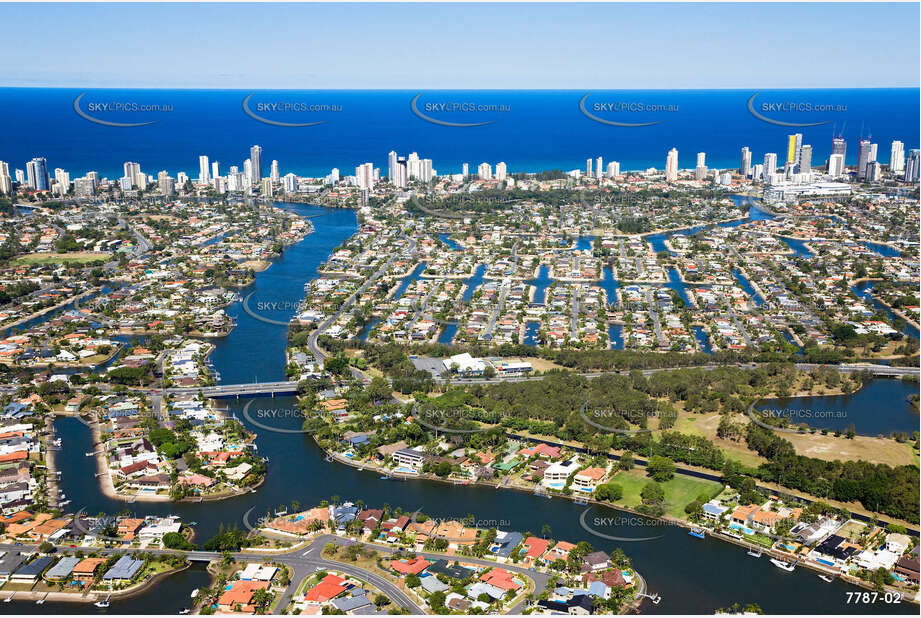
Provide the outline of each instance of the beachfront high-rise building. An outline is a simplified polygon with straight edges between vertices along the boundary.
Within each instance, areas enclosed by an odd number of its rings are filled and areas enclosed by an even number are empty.
[[[866,176],[868,181],[876,182],[881,179],[881,173],[882,169],[881,164],[877,161],[869,161],[867,165],[866,172]]]
[[[175,183],[174,179],[170,177],[165,170],[158,173],[158,185],[161,195],[168,196],[175,194]]]
[[[199,183],[204,184],[209,184],[210,178],[209,163],[209,159],[207,155],[199,155],[199,165],[200,169],[199,178]]]
[[[902,141],[894,140],[891,145],[891,149],[889,167],[891,173],[898,173],[903,171],[905,166],[904,146]]]
[[[47,163],[45,157],[37,157],[26,163],[26,172],[28,180],[28,185],[34,189],[40,191],[48,191],[50,181],[47,169]]]
[[[695,180],[701,180],[705,179],[707,175],[706,156],[705,152],[698,152],[697,155],[697,163],[695,169]]]
[[[620,175],[620,163],[616,161],[612,161],[608,163],[607,170],[607,174],[608,178],[613,178]]]
[[[678,174],[678,152],[676,148],[672,148],[668,153],[666,162],[665,173],[666,181],[673,182],[677,180]]]
[[[433,167],[433,163],[432,159],[425,158],[420,161],[420,178],[423,182],[427,183],[433,180],[435,175],[435,171]]]
[[[374,186],[374,174],[373,163],[368,162],[356,167],[355,171],[356,183],[361,189],[373,190]],[[405,159],[402,163],[405,169]]]
[[[878,150],[878,144],[872,142],[870,146],[869,162],[873,162],[878,160],[877,156]]]
[[[787,156],[786,163],[798,163],[803,135],[800,133],[796,133],[788,136],[788,141]]]
[[[917,183],[921,177],[921,150],[917,149],[910,150],[906,161],[903,180],[907,182],[913,182]]]
[[[803,174],[807,174],[811,173],[812,146],[807,144],[801,146],[799,161],[797,169],[798,173]]]
[[[255,185],[261,182],[262,176],[262,162],[261,164],[262,148],[258,145],[253,145],[250,150],[250,158],[252,166],[252,184]]]
[[[396,172],[397,160],[398,156],[395,151],[390,151],[388,154],[388,178],[392,184],[395,178]]]
[[[484,162],[478,166],[478,176],[480,180],[485,180],[487,181],[492,179],[492,168],[488,163]]]
[[[763,173],[764,169],[763,164],[755,164],[752,169],[752,180],[761,180],[763,177]]]
[[[216,179],[220,177],[219,168],[219,161],[212,161],[211,164],[211,178],[210,180],[213,185]]]
[[[143,188],[146,183],[146,178],[142,178],[143,175],[141,171],[140,164],[136,162],[125,162],[123,165],[124,177],[130,181],[126,184],[131,188]]]
[[[777,153],[766,153],[764,157],[763,170],[764,179],[768,180],[769,176],[776,173],[777,167]]]
[[[247,188],[252,187],[254,184],[253,180],[254,176],[254,172],[252,160],[248,158],[244,162],[244,170],[243,174],[244,182],[244,187]]]
[[[177,173],[176,184],[180,187],[184,187],[189,180],[188,175],[184,172],[181,171]]]
[[[590,157],[586,161],[586,174],[585,172],[586,177],[592,177],[593,175],[592,171],[593,167],[593,161]]]
[[[391,181],[394,186],[398,188],[406,188],[409,179],[408,164],[406,157],[397,157],[395,164],[393,173],[394,175]]]
[[[599,179],[603,177],[604,170],[603,165],[603,158],[600,156],[596,158],[595,167],[595,177]]]
[[[871,160],[871,142],[867,139],[860,139],[859,144],[857,170],[856,179],[866,179],[867,165]]]
[[[9,195],[12,191],[12,179],[9,173],[9,167],[7,162],[0,161],[0,194]]]
[[[501,182],[506,180],[507,172],[507,167],[505,162],[500,162],[496,164],[495,173],[495,179]]]
[[[280,178],[279,171],[279,165],[277,160],[272,160],[271,164],[270,173],[271,180],[274,182],[278,182]]]
[[[827,174],[833,177],[838,177],[844,175],[845,171],[844,156],[843,154],[833,154],[829,156]]]
[[[462,166],[461,175],[465,178],[470,175],[469,174],[469,164],[467,163],[463,163]]]
[[[297,179],[293,172],[285,175],[282,179],[283,186],[285,193],[292,193],[296,192],[297,188]]]
[[[847,145],[845,139],[838,137],[840,138],[833,138],[831,154],[840,154],[842,157],[842,161],[846,167],[846,155]]]
[[[407,175],[408,179],[419,179],[421,175],[420,160],[418,154],[415,152],[411,152],[407,158]]]
[[[751,152],[748,146],[741,148],[741,157],[740,174],[744,177],[748,177],[751,173]]]

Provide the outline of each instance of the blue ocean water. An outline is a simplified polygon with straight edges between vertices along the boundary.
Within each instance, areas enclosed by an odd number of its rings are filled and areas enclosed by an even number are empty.
[[[751,148],[753,164],[762,161],[765,152],[777,152],[780,164],[785,160],[788,133],[801,132],[813,149],[813,163],[820,166],[830,153],[832,134],[843,134],[848,143],[847,163],[856,163],[858,137],[869,135],[879,146],[878,160],[887,164],[891,140],[903,140],[906,151],[919,146],[919,102],[917,89],[877,89],[766,91],[758,93],[752,107],[762,116],[786,122],[825,122],[821,126],[793,128],[768,123],[752,115],[747,105],[753,90],[649,91],[349,91],[127,90],[87,90],[76,106],[84,114],[110,123],[156,122],[144,126],[118,127],[96,124],[75,112],[75,100],[84,90],[4,88],[0,90],[0,113],[5,127],[0,136],[0,159],[19,169],[34,156],[46,156],[50,170],[61,166],[77,176],[93,169],[110,178],[121,177],[123,161],[138,161],[146,173],[185,171],[196,179],[200,153],[220,162],[222,175],[231,164],[241,166],[253,143],[263,146],[263,175],[272,159],[278,159],[282,173],[324,176],[333,166],[350,175],[356,165],[369,160],[386,172],[387,153],[392,149],[403,155],[413,151],[432,159],[439,174],[458,173],[466,161],[474,172],[478,163],[506,161],[509,172],[584,168],[587,157],[620,161],[622,169],[663,168],[667,150],[677,147],[680,168],[694,167],[697,152],[706,152],[709,167],[738,167],[742,145]],[[592,120],[579,107],[584,96],[584,110],[600,120],[633,123],[659,122],[651,126],[623,127]],[[251,93],[247,105],[252,114],[274,123],[322,123],[297,127],[269,125],[246,114],[243,103]],[[418,113],[438,122],[489,123],[478,126],[446,126],[425,120],[411,110],[413,99]],[[789,103],[796,109],[821,106],[832,111],[794,111],[776,106]],[[161,111],[142,110],[149,105],[161,105]]]

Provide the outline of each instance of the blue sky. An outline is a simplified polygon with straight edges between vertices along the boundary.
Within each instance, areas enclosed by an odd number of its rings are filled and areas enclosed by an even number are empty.
[[[863,4],[834,2],[822,4],[285,4],[0,4],[4,33],[0,40],[0,86],[248,88],[397,88],[599,88],[782,88],[919,86],[919,4]]]

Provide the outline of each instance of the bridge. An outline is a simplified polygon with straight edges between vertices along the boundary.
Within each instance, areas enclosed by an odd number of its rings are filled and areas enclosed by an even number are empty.
[[[184,395],[202,395],[209,398],[239,398],[244,396],[253,397],[284,395],[294,395],[297,391],[297,381],[278,381],[276,382],[260,382],[211,386],[207,387],[181,387],[164,389],[163,394]]]

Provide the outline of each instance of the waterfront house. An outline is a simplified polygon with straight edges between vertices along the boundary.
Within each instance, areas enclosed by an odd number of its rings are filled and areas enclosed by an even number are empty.
[[[525,539],[522,546],[522,550],[524,554],[522,562],[527,566],[534,565],[538,559],[542,557],[546,551],[549,545],[549,540],[539,538],[531,536]]]
[[[583,560],[582,571],[585,572],[595,572],[602,571],[611,567],[610,557],[604,551],[596,551],[586,555]]]
[[[46,572],[44,578],[50,582],[65,581],[70,577],[73,572],[74,568],[81,560],[78,558],[70,556],[65,556],[56,564]]]
[[[548,551],[544,557],[545,561],[552,562],[555,560],[567,560],[571,551],[575,548],[574,544],[564,541],[560,541],[550,549]]]
[[[493,543],[489,549],[492,554],[501,560],[509,558],[514,550],[525,539],[521,533],[512,531],[510,532],[498,531]]]
[[[916,556],[903,556],[895,563],[894,572],[905,578],[911,583],[917,585],[921,582],[921,576],[919,576],[919,558]]]
[[[83,583],[90,583],[95,579],[98,569],[106,562],[106,558],[87,558],[82,560],[73,567],[71,575],[74,580]]]
[[[550,467],[545,470],[541,484],[548,488],[560,490],[564,488],[569,476],[576,472],[580,465],[577,457],[567,461],[553,463]]]
[[[574,490],[586,493],[592,493],[598,484],[602,482],[607,472],[605,468],[594,467],[590,467],[577,473],[573,478],[572,487]]]
[[[115,584],[126,583],[131,581],[144,565],[144,561],[140,560],[136,560],[127,555],[123,555],[109,570],[105,572],[102,578],[106,583]]]
[[[393,452],[392,457],[399,466],[403,466],[417,470],[422,468],[424,460],[424,453],[416,447],[412,449],[406,449],[406,448]]]
[[[0,553],[0,582],[7,582],[15,571],[19,568],[25,560],[25,557],[20,552],[14,551]]]
[[[278,571],[277,567],[267,565],[259,563],[247,563],[247,565],[239,574],[239,578],[242,580],[263,581],[270,582],[274,579]]]
[[[711,520],[719,520],[726,511],[728,511],[728,507],[722,505],[716,500],[712,500],[702,505],[702,509],[704,517]]]
[[[224,613],[240,613],[255,614],[256,608],[251,602],[256,591],[261,590],[267,590],[269,587],[269,583],[260,581],[243,581],[239,580],[231,583],[229,587],[222,593],[218,599],[218,609]]]
[[[34,583],[40,578],[42,574],[55,560],[52,556],[41,556],[22,566],[13,573],[9,580],[14,583]]]

